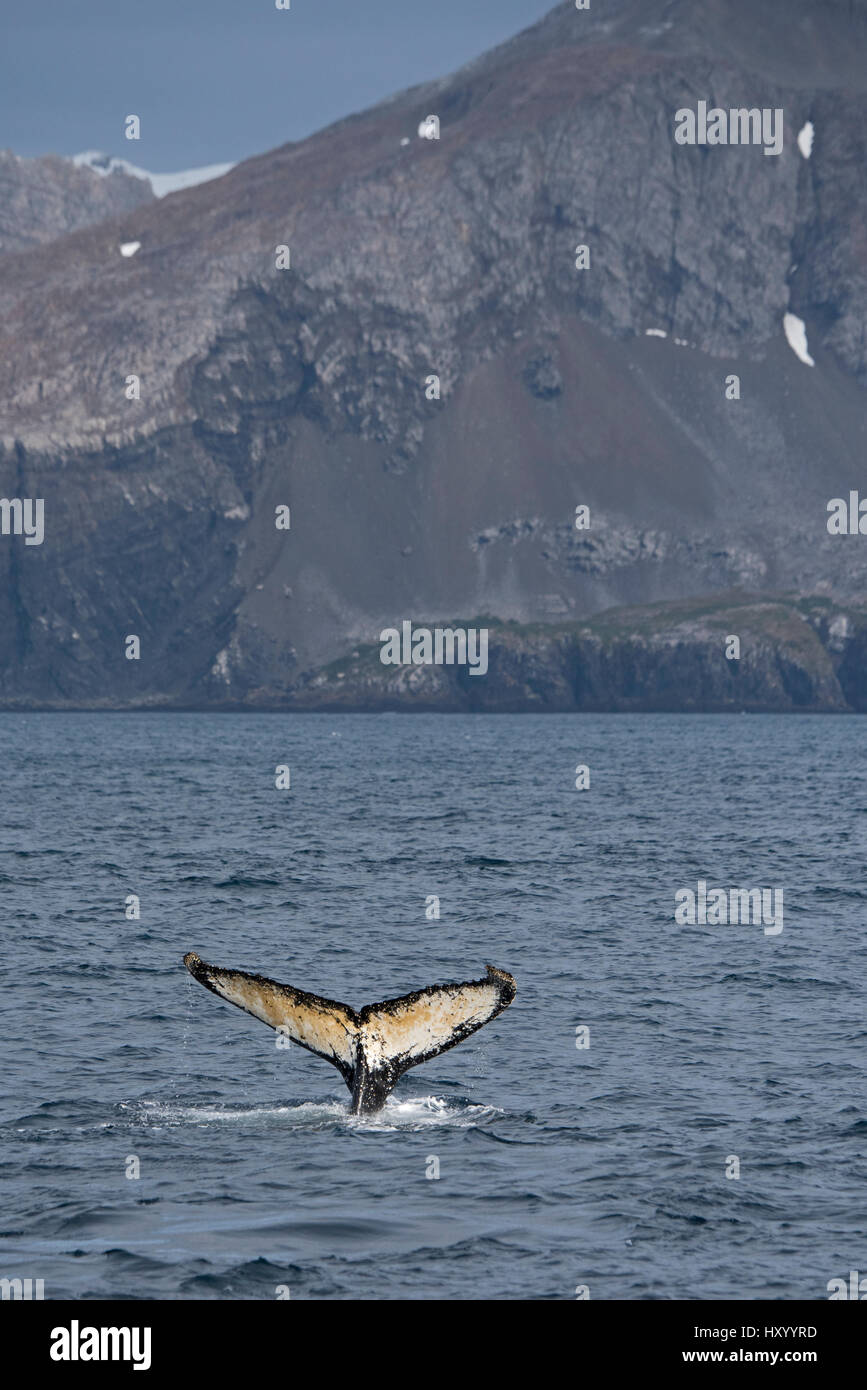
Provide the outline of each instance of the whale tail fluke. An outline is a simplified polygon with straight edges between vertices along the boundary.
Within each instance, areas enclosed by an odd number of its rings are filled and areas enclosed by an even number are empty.
[[[354,1010],[338,1002],[325,999],[259,975],[209,965],[193,952],[183,957],[187,970],[205,987],[285,1035],[298,1044],[335,1065],[350,1086],[356,1060],[358,1017]]]
[[[258,975],[211,966],[191,952],[183,958],[189,972],[207,988],[337,1067],[352,1093],[352,1113],[369,1113],[380,1108],[403,1072],[458,1044],[508,1007],[517,992],[513,976],[488,964],[485,980],[431,986],[399,998],[364,1007],[359,1013],[345,1004],[325,999]]]

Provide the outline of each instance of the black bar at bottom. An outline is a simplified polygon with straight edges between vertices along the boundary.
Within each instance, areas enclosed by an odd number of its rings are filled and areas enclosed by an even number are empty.
[[[448,1350],[448,1339],[465,1325],[470,1342],[464,1349],[499,1360],[510,1346],[530,1348],[521,1335],[545,1336],[545,1363],[563,1338],[562,1353],[575,1359],[576,1377],[590,1355],[610,1373],[666,1373],[675,1368],[701,1375],[707,1367],[807,1367],[827,1375],[860,1363],[865,1331],[864,1310],[837,1302],[607,1302],[575,1301],[567,1312],[535,1302],[509,1305],[507,1329],[500,1321],[494,1303],[481,1321],[478,1302],[418,1303],[399,1301],[391,1314],[373,1313],[369,1304],[339,1303],[339,1310],[320,1307],[311,1318],[313,1301],[86,1301],[8,1301],[0,1304],[5,1354],[25,1371],[60,1379],[109,1367],[114,1375],[182,1373],[294,1378],[290,1367],[318,1363],[322,1371],[350,1362],[362,1368],[366,1358],[406,1353],[405,1374],[416,1364],[424,1377],[430,1350]]]

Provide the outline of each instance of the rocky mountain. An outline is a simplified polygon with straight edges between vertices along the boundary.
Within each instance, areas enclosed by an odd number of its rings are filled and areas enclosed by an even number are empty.
[[[503,651],[542,641],[553,623],[575,661],[589,659],[588,619],[604,610],[749,593],[775,652],[804,635],[775,618],[812,595],[845,605],[867,590],[867,542],[858,535],[828,535],[827,504],[862,482],[867,374],[867,4],[862,0],[705,0],[608,0],[583,11],[561,3],[539,24],[449,78],[413,89],[309,138],[238,165],[223,177],[130,209],[38,248],[0,257],[0,497],[45,499],[45,542],[0,535],[0,702],[20,704],[306,705],[335,699],[330,664],[369,647],[384,626],[483,613],[503,624]],[[676,113],[706,107],[782,112],[782,144],[678,144]],[[608,662],[593,699],[621,707],[627,668]],[[509,682],[505,655],[477,685],[501,708]],[[825,673],[815,706],[854,707],[838,676]],[[141,660],[125,660],[126,635],[140,636]],[[853,616],[839,638],[845,648],[860,629]]]
[[[93,168],[79,166],[67,159],[51,155],[24,160],[5,149],[0,155],[0,254],[38,246],[80,229],[131,211],[154,197],[150,183],[121,170],[112,170],[108,177],[103,177]]]

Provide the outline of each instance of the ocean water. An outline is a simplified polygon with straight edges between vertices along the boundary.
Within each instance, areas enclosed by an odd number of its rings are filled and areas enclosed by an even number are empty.
[[[20,715],[0,718],[4,752],[0,863],[3,1061],[0,1106],[0,1276],[44,1278],[46,1298],[274,1299],[280,1286],[299,1299],[572,1299],[583,1285],[594,1299],[826,1299],[828,1280],[867,1267],[867,1024],[865,1010],[867,753],[858,718],[651,716]],[[338,1071],[299,1048],[278,1049],[271,1031],[194,983],[180,960],[191,948],[212,963],[256,971],[359,1007],[434,982],[479,978],[488,960],[517,976],[515,1004],[470,1040],[406,1074],[379,1116],[352,1118]],[[702,879],[710,886],[782,888],[784,930],[767,935],[761,925],[677,926],[674,894]],[[278,764],[291,766],[291,790],[275,789]],[[576,765],[590,766],[590,789],[575,790]],[[126,920],[127,895],[140,896],[141,920]],[[438,894],[441,918],[427,921],[425,903]],[[589,1047],[576,1047],[577,1028],[589,1028]]]

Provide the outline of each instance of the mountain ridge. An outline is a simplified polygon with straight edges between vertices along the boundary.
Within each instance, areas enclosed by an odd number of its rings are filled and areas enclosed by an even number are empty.
[[[265,687],[288,688],[391,621],[473,610],[520,622],[724,591],[737,584],[851,596],[867,588],[867,564],[853,542],[827,536],[826,501],[859,484],[867,374],[867,153],[859,56],[867,56],[864,5],[827,5],[820,33],[812,6],[770,4],[750,29],[743,0],[717,0],[702,9],[703,36],[690,5],[623,1],[597,13],[565,6],[452,76],[402,92],[307,139],[243,162],[221,177],[58,240],[53,267],[37,251],[0,256],[0,484],[7,495],[47,497],[46,553],[7,556],[6,644],[0,647],[0,699],[62,683],[73,700],[89,688],[129,690],[119,645],[134,616],[158,660],[143,695],[219,702]],[[778,158],[755,148],[683,149],[672,140],[674,112],[698,100],[784,108],[787,134]],[[803,318],[814,368],[799,362],[782,331],[786,312]],[[441,139],[423,140],[417,127],[430,113],[440,117]],[[572,525],[577,503],[591,506],[591,530],[580,536]],[[806,160],[795,136],[809,119],[816,133]],[[291,505],[292,530],[275,531],[276,506]],[[591,270],[575,270],[575,247],[590,246]],[[141,401],[125,399],[128,374],[140,376]],[[291,247],[291,270],[274,268],[279,245]],[[725,381],[740,376],[742,399],[726,400]],[[431,372],[440,377],[440,400],[424,395]],[[765,36],[789,16],[770,57]],[[845,51],[842,87],[827,85]]]

